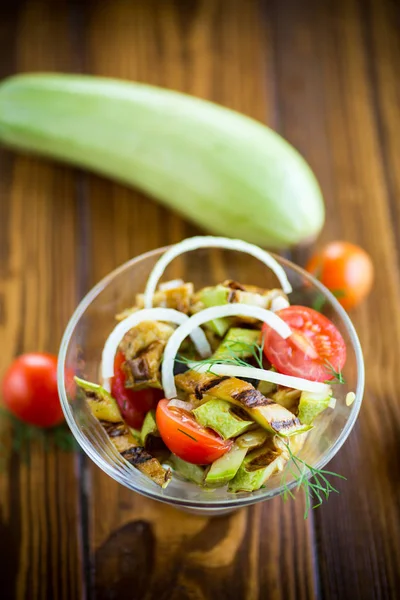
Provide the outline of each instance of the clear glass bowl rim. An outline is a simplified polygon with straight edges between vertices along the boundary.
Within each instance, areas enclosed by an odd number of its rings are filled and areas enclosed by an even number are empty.
[[[115,480],[124,485],[115,474],[111,466],[96,453],[89,442],[75,422],[67,396],[65,385],[65,362],[69,343],[78,322],[93,301],[119,274],[145,259],[160,255],[172,246],[165,246],[141,254],[124,263],[109,273],[92,288],[79,303],[68,323],[61,342],[58,357],[58,370],[57,374],[58,388],[61,404],[68,426],[81,447],[97,466]],[[332,305],[335,311],[341,318],[349,336],[355,351],[357,368],[357,376],[356,396],[351,413],[341,433],[324,456],[313,467],[321,470],[337,453],[348,437],[357,419],[361,406],[363,396],[365,380],[365,373],[362,349],[355,329],[347,313],[335,297],[324,285],[303,269],[289,260],[270,252],[273,257],[284,266],[296,272],[318,289]],[[237,497],[232,493],[232,498],[216,501],[193,500],[169,498],[166,490],[155,488],[144,489],[132,482],[128,487],[135,492],[155,500],[184,507],[207,509],[231,509],[253,504],[282,494],[284,490],[283,484],[256,497],[250,494],[246,497]],[[287,487],[294,488],[297,482],[293,481]]]

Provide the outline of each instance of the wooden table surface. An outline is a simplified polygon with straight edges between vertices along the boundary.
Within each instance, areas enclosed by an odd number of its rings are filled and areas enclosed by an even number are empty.
[[[2,599],[145,599],[170,600],[242,599],[301,600],[312,598],[368,600],[400,597],[400,280],[399,276],[400,172],[400,9],[395,0],[303,0],[92,0],[42,0],[2,4],[0,26],[0,77],[27,71],[83,72],[153,83],[210,99],[261,120],[280,132],[304,154],[320,181],[327,204],[327,222],[317,245],[339,237],[359,243],[370,252],[376,267],[376,282],[369,300],[351,314],[364,348],[367,376],[363,410],[351,436],[330,467],[348,478],[340,486],[341,492],[304,522],[302,500],[285,504],[278,498],[219,519],[196,518],[140,497],[114,482],[82,455],[47,450],[39,443],[31,443],[29,464],[9,450],[0,477],[0,593]],[[194,227],[141,194],[85,172],[0,151],[0,302],[1,376],[9,362],[20,352],[38,350],[57,352],[62,332],[79,299],[107,272],[136,254],[198,233]],[[2,420],[2,438],[10,450],[11,428]],[[292,258],[301,262],[306,253],[293,251]]]

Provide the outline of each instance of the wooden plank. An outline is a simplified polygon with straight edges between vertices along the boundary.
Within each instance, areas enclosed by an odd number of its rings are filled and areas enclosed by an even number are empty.
[[[1,178],[0,294],[1,304],[0,335],[2,342],[0,362],[0,378],[15,355],[25,351],[46,351],[57,353],[61,335],[77,299],[75,279],[77,239],[73,177],[69,169],[56,167],[38,160],[14,156],[4,151],[2,155]],[[30,464],[26,464],[15,454],[9,454],[5,470],[0,473],[0,517],[2,598],[82,598],[82,576],[80,567],[78,497],[74,458],[58,450],[46,452],[41,445],[30,443]],[[70,67],[71,49],[68,44],[68,21],[64,3],[57,3],[58,16],[55,20],[53,3],[35,2],[28,4],[18,15],[9,10],[6,21],[2,20],[0,41],[3,58],[10,56],[10,72],[15,71],[46,70],[63,70]],[[10,440],[11,432],[3,420],[2,433]],[[15,37],[14,54],[12,41],[6,34],[6,30]]]
[[[368,55],[371,97],[375,107],[376,124],[388,192],[395,231],[399,232],[400,216],[400,173],[398,168],[400,140],[398,134],[400,127],[400,113],[399,109],[400,95],[400,86],[397,74],[397,65],[400,52],[399,23],[400,16],[399,8],[395,3],[388,1],[381,3],[374,0],[367,3],[364,13],[364,25],[363,29],[365,50]],[[397,234],[396,239],[398,254],[400,251],[400,240]]]
[[[311,525],[302,520],[303,507],[301,499],[294,504],[283,505],[280,499],[217,520],[187,515],[135,495],[113,482],[94,466],[91,472],[91,541],[96,598],[106,598],[134,585],[139,597],[154,598],[264,598],[267,589],[270,599],[310,598],[315,595]],[[102,4],[100,11],[94,2],[83,19],[89,24],[84,63],[89,72],[158,84],[214,100],[260,119],[274,122],[275,114],[271,54],[269,43],[269,22],[263,22],[258,2],[229,2],[229,11],[223,2],[159,2],[135,3],[116,0]],[[93,283],[118,264],[141,252],[185,237],[196,230],[139,193],[92,176],[88,180],[90,228],[90,271]],[[141,225],[144,221],[152,225],[144,231]],[[296,544],[291,542],[295,530]]]
[[[392,482],[399,480],[400,466],[397,449],[400,414],[397,391],[400,384],[396,353],[392,351],[399,344],[400,322],[398,308],[399,286],[398,263],[398,228],[393,227],[393,214],[398,214],[399,200],[394,192],[396,174],[390,175],[398,162],[395,150],[398,145],[398,105],[394,105],[393,93],[399,94],[398,79],[394,76],[398,57],[392,47],[398,33],[393,6],[390,2],[374,3],[369,19],[367,6],[351,1],[343,1],[326,6],[313,2],[314,28],[321,61],[328,142],[331,149],[332,180],[335,184],[331,210],[336,213],[342,237],[360,243],[371,255],[376,267],[376,278],[373,292],[367,302],[352,315],[363,346],[366,365],[367,381],[363,407],[356,427],[350,438],[330,467],[346,476],[348,480],[341,488],[341,493],[316,513],[317,535],[321,569],[321,589],[323,597],[396,598],[400,587],[400,541],[398,492]],[[325,231],[325,240],[337,237],[337,226],[328,220]],[[380,83],[378,92],[373,68]],[[385,128],[386,136],[381,135],[381,127]]]

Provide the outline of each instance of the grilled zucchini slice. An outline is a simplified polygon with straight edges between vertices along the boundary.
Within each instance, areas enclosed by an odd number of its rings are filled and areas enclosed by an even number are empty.
[[[151,456],[137,441],[128,427],[123,420],[116,401],[106,390],[99,385],[75,377],[75,381],[84,394],[87,403],[94,417],[97,418],[105,430],[110,440],[120,454],[129,462],[158,485],[164,488],[169,482],[171,478],[171,471],[168,469],[164,469],[157,459]]]

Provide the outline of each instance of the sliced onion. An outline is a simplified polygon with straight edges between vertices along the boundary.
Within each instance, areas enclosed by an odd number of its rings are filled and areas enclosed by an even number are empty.
[[[285,272],[281,265],[268,253],[257,246],[241,240],[210,236],[198,236],[183,240],[183,241],[173,246],[163,254],[154,267],[148,279],[144,295],[144,304],[146,308],[152,308],[153,296],[159,281],[169,263],[175,258],[181,254],[190,251],[205,247],[209,247],[222,248],[244,252],[253,256],[258,259],[271,269],[277,277],[285,293],[290,293],[292,289]]]
[[[246,367],[224,364],[200,363],[189,363],[189,367],[200,373],[211,372],[217,375],[250,378],[269,382],[291,388],[313,393],[329,393],[331,387],[326,384],[292,376],[289,376],[273,371],[250,367]]]
[[[194,405],[190,402],[188,402],[177,399],[174,398],[169,401],[168,406],[169,407],[173,407],[181,409],[188,411],[191,411],[194,407]]]
[[[166,291],[180,287],[184,285],[184,281],[181,279],[176,279],[174,280],[169,281],[162,283],[160,283],[158,287],[159,291]]]
[[[189,320],[188,316],[174,309],[162,308],[153,308],[151,309],[142,309],[131,314],[126,318],[117,324],[109,336],[105,344],[102,355],[102,372],[103,386],[107,379],[114,376],[114,359],[119,345],[125,334],[131,329],[140,323],[146,321],[162,321],[174,323],[180,325]],[[190,335],[200,355],[204,357],[211,355],[211,349],[203,330],[197,328],[191,330]]]
[[[277,296],[277,297],[273,299],[271,303],[270,310],[273,312],[275,312],[288,307],[290,306],[290,304],[288,300],[282,296]]]
[[[221,317],[238,316],[242,316],[255,318],[266,323],[285,339],[291,335],[291,331],[289,327],[279,316],[268,310],[258,307],[238,303],[207,308],[192,316],[179,327],[174,332],[168,340],[164,353],[162,368],[162,381],[165,394],[167,398],[172,398],[176,396],[176,389],[174,381],[173,369],[175,358],[182,343],[187,336],[191,335],[192,331],[201,325],[207,322]]]

